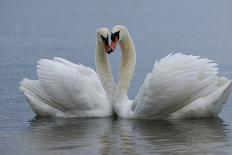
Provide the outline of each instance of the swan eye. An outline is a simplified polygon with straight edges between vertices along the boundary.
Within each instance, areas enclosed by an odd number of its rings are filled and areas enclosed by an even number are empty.
[[[119,35],[120,31],[118,31],[116,32],[111,34],[111,39],[114,43],[115,42],[115,38],[117,38],[119,41]]]
[[[105,37],[101,35],[102,40],[106,46],[107,44],[108,46],[108,34],[106,38]]]

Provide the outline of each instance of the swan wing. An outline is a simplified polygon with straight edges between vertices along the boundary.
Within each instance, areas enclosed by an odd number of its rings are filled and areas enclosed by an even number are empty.
[[[39,84],[42,88],[50,102],[46,102],[48,105],[63,112],[70,111],[84,111],[93,109],[98,107],[106,103],[105,92],[95,71],[92,69],[83,65],[77,65],[71,62],[61,58],[55,58],[52,60],[42,59],[38,62],[37,71],[38,80]]]
[[[47,96],[47,95],[41,86],[38,80],[31,80],[24,78],[20,83],[20,89],[23,93],[28,101],[28,102],[32,109],[37,115],[44,116],[54,116],[59,113],[61,113],[60,111],[52,107],[45,103],[52,102],[49,96]]]
[[[218,76],[217,78],[218,71],[217,64],[211,60],[199,57],[199,56],[186,55],[179,53],[173,55],[171,54],[163,58],[158,62],[156,62],[152,71],[152,72],[147,75],[142,86],[139,91],[132,104],[132,110],[138,115],[146,117],[162,117],[169,114],[174,112],[190,103],[197,98],[206,96],[215,90],[218,86]]]
[[[179,119],[186,118],[190,118],[209,117],[216,117],[220,113],[228,99],[228,97],[230,94],[232,90],[232,82],[231,80],[227,80],[225,83],[213,92],[207,96],[205,97],[199,98],[195,100],[181,109],[171,114],[170,113],[170,118]]]

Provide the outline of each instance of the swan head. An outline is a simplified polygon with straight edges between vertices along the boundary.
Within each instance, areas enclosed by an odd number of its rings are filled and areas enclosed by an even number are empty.
[[[103,27],[104,28],[100,28],[96,30],[96,35],[98,43],[99,42],[103,45],[106,53],[110,54],[109,38],[110,32],[107,28]]]
[[[127,36],[128,32],[127,28],[125,26],[121,25],[117,25],[112,28],[111,39],[110,51],[108,52],[113,52],[117,46],[117,43],[121,41]]]

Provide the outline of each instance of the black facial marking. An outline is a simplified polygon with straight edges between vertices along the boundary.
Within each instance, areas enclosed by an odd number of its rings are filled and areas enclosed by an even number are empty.
[[[115,42],[115,38],[118,38],[119,41],[119,35],[120,31],[117,32],[113,33],[111,33],[111,41]]]
[[[102,40],[106,46],[107,44],[108,46],[108,34],[106,38],[105,37],[101,35]]]

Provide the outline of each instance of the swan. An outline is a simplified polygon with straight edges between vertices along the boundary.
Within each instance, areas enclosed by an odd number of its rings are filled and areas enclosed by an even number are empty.
[[[171,118],[176,119],[187,118],[210,117],[216,117],[222,110],[232,89],[232,81],[224,77],[218,77],[218,69],[213,61],[205,58],[201,58],[198,56],[186,55],[179,53],[175,54],[171,54],[163,58],[158,62],[156,62],[152,71],[148,73],[139,91],[134,100],[129,100],[127,94],[134,72],[136,61],[136,54],[134,45],[131,37],[126,27],[122,25],[118,25],[113,27],[111,35],[110,53],[114,51],[118,42],[121,49],[121,60],[119,72],[119,80],[116,86],[114,95],[112,101],[113,108],[115,112],[119,117],[124,118],[147,119],[167,119]]]
[[[113,112],[111,102],[115,85],[110,67],[108,60],[107,52],[109,51],[109,46],[108,37],[110,33],[107,28],[101,28],[96,30],[96,55],[95,60],[97,73],[92,69],[83,65],[78,65],[64,59],[55,57],[53,60],[41,59],[38,63],[37,68],[37,72],[38,80],[31,80],[24,78],[20,84],[20,89],[23,93],[28,101],[33,111],[38,115],[46,116],[67,117],[104,117],[111,116]]]

